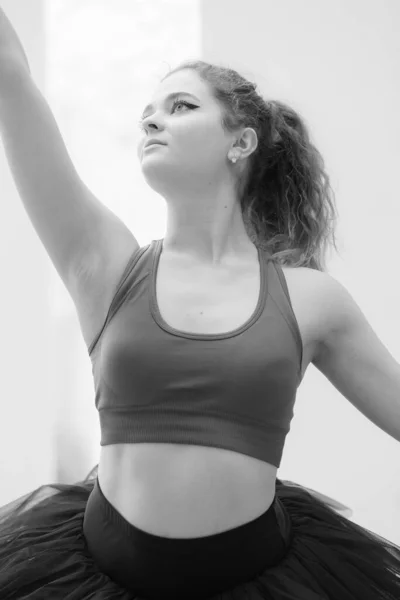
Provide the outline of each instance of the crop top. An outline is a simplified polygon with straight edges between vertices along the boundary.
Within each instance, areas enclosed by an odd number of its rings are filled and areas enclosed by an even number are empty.
[[[258,303],[252,316],[238,328],[227,333],[205,334],[183,332],[169,326],[163,319],[158,308],[155,290],[156,275],[163,243],[162,238],[136,250],[129,260],[110,306],[104,325],[89,347],[95,391],[95,404],[100,416],[101,446],[120,443],[183,443],[224,448],[257,458],[279,467],[286,436],[290,428],[297,389],[300,383],[303,351],[302,340],[290,299],[286,281],[281,268],[265,251],[258,249],[261,281]]]

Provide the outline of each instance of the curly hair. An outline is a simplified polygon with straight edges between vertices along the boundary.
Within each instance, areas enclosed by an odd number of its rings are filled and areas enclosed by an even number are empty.
[[[162,81],[174,73],[186,69],[193,69],[210,88],[214,97],[222,109],[222,126],[225,131],[233,132],[242,127],[251,127],[257,132],[258,146],[250,156],[244,175],[238,179],[236,188],[240,200],[243,219],[247,233],[254,244],[269,253],[272,259],[281,264],[293,267],[306,267],[325,272],[326,252],[331,241],[337,252],[333,221],[337,219],[334,195],[322,156],[312,143],[303,118],[285,103],[275,100],[265,100],[257,91],[257,84],[250,82],[233,69],[199,60],[190,60],[182,63],[165,75]]]

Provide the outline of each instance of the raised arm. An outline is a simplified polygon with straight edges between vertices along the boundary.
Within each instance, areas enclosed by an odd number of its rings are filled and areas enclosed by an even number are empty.
[[[28,60],[22,44],[15,30],[0,5],[0,72],[4,75],[11,64],[14,68],[18,67],[19,70],[30,73],[30,68]],[[3,80],[0,77],[0,92],[1,90],[1,84]]]
[[[108,268],[112,270],[120,248],[139,246],[133,235],[117,216],[99,201],[81,180],[72,163],[53,115],[46,101],[31,76],[28,62],[21,43],[11,24],[0,7],[0,132],[8,163],[25,209],[52,262],[69,291],[76,288],[75,274],[86,272],[94,265],[104,262],[102,273],[97,270],[98,278],[105,277]],[[2,196],[0,206],[4,218],[8,199]]]

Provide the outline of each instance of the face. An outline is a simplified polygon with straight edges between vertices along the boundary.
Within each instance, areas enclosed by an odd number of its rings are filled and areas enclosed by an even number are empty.
[[[228,170],[228,154],[235,136],[224,131],[221,124],[222,112],[219,105],[212,96],[208,87],[193,70],[183,70],[168,77],[158,86],[154,95],[150,100],[151,105],[144,110],[143,135],[138,147],[138,156],[144,177],[153,189],[159,192],[172,191],[174,186],[187,182],[194,186],[196,181],[211,184],[213,180],[221,176],[221,172]],[[150,139],[156,139],[165,142],[166,146],[158,145],[145,149],[144,144]],[[169,94],[181,92],[176,98],[168,98]]]

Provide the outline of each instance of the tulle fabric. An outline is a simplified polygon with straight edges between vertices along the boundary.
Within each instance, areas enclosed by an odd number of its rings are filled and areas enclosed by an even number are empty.
[[[278,565],[266,568],[262,574],[252,581],[212,597],[208,600],[400,600],[400,548],[391,542],[356,524],[339,514],[305,488],[292,482],[277,480],[276,497],[291,526],[286,531],[288,546],[286,555]],[[97,479],[97,465],[84,481],[73,484],[59,484],[45,485],[22,497],[0,508],[0,600],[57,600],[146,600],[123,589],[98,569],[88,550],[83,532],[83,520],[87,501]]]

